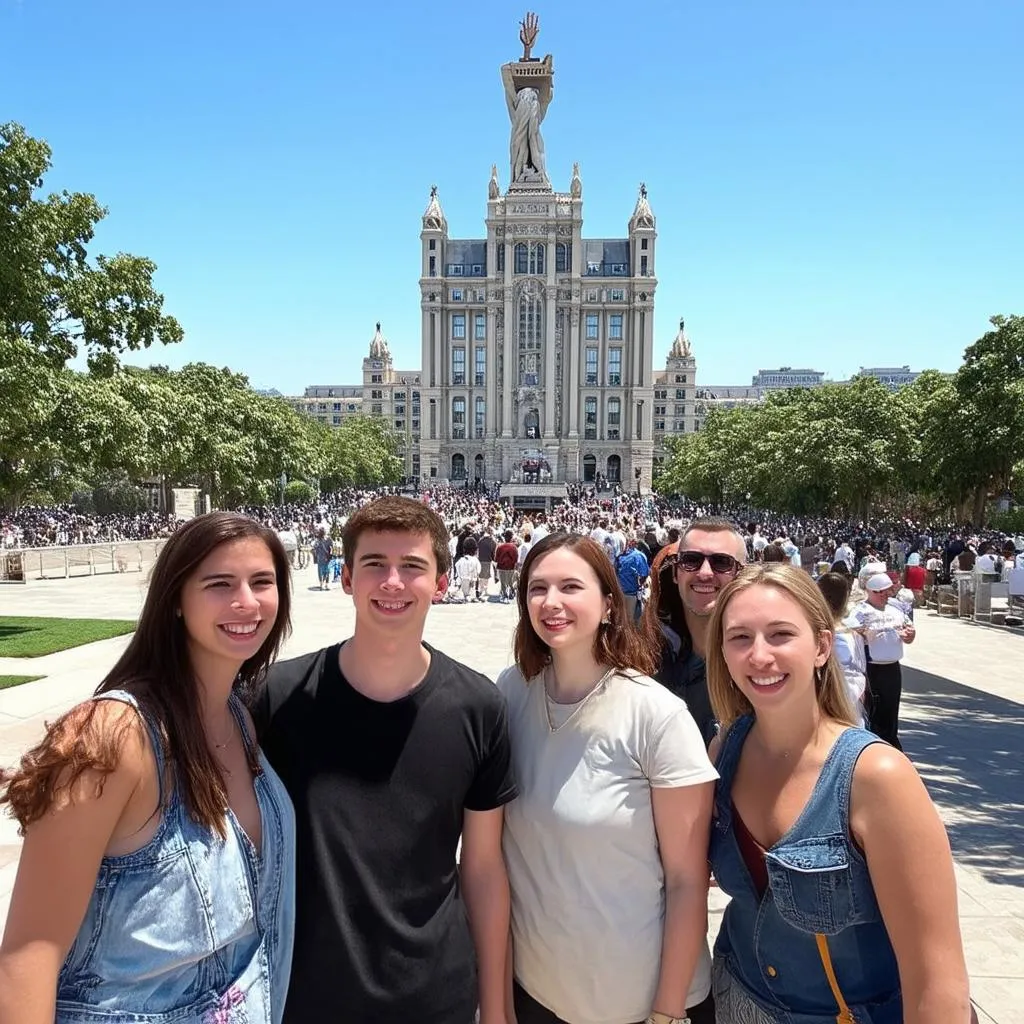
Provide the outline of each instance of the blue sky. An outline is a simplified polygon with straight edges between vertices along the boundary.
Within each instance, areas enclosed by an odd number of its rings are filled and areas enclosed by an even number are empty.
[[[647,183],[659,230],[655,363],[660,365],[684,314],[704,384],[746,383],[758,367],[814,366],[839,379],[865,364],[953,369],[994,313],[1024,313],[1024,6],[1019,0],[814,2],[622,3],[560,1],[537,7],[542,24],[538,50],[555,58],[555,94],[543,129],[554,187],[567,190],[574,159],[582,164],[586,236],[624,235],[640,180]],[[378,318],[401,368],[419,366],[419,227],[431,183],[437,183],[453,237],[482,237],[490,165],[507,181],[508,125],[498,67],[519,54],[520,7],[504,3],[377,3],[89,0],[0,0],[0,120],[18,120],[55,150],[48,188],[93,192],[110,209],[92,251],[130,251],[158,262],[157,285],[186,330],[186,342],[137,361],[173,364],[201,359],[248,373],[253,384],[294,394],[311,382],[354,382]]]

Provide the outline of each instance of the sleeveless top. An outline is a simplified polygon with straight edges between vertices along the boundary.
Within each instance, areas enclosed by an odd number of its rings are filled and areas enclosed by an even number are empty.
[[[897,961],[876,900],[866,861],[852,839],[849,826],[850,792],[855,765],[862,751],[880,738],[864,730],[848,727],[834,742],[807,804],[789,831],[765,853],[769,887],[760,897],[742,857],[732,805],[732,788],[743,745],[755,720],[751,715],[738,719],[725,735],[716,766],[721,776],[716,791],[710,854],[712,870],[722,890],[731,896],[714,949],[717,969],[724,970],[768,1020],[782,1024],[835,1024],[838,1009],[816,945],[815,933],[825,934],[840,990],[859,1024],[902,1024],[903,1014]]]
[[[58,976],[56,1024],[280,1024],[291,966],[294,929],[295,816],[285,788],[260,751],[254,787],[262,821],[261,849],[257,850],[229,808],[225,840],[194,822],[175,787],[165,795],[165,760],[160,731],[130,693],[113,690],[96,698],[119,700],[136,708],[146,725],[155,756],[160,784],[161,819],[153,839],[134,853],[103,858],[83,922]],[[238,697],[228,699],[249,756],[256,752]]]

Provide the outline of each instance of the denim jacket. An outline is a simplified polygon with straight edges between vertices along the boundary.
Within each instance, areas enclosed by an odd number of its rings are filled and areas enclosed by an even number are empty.
[[[262,820],[262,847],[257,851],[230,810],[225,840],[193,822],[175,786],[169,794],[164,792],[165,760],[159,729],[143,713],[156,759],[161,789],[161,819],[154,838],[135,853],[103,858],[83,922],[58,976],[56,1024],[280,1024],[291,965],[294,925],[295,817],[283,785],[260,752],[261,773],[253,780]],[[229,701],[249,753],[253,745],[238,698]],[[141,709],[133,696],[123,691],[111,691],[98,698],[119,700]]]
[[[731,897],[713,953],[746,995],[778,1024],[835,1024],[838,1009],[817,949],[815,933],[824,933],[841,992],[859,1024],[900,1024],[903,1018],[899,976],[895,955],[879,909],[865,859],[852,840],[849,827],[850,792],[855,765],[863,749],[880,739],[865,730],[850,727],[838,737],[827,757],[809,801],[790,830],[766,854],[769,888],[759,896],[744,862],[734,833],[731,789],[744,743],[754,720],[752,715],[737,719],[724,738],[717,764],[720,780],[717,786],[711,844],[711,865],[718,884]]]

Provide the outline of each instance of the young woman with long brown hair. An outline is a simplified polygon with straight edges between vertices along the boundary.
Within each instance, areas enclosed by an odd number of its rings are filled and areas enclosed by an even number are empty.
[[[286,793],[256,745],[252,725],[237,692],[262,677],[289,628],[290,582],[288,559],[275,533],[241,514],[214,513],[195,518],[173,534],[157,558],[136,633],[93,697],[60,717],[14,771],[0,774],[0,801],[20,823],[24,845],[0,952],[0,1024],[98,1024],[125,1019],[144,1024],[273,1023],[281,1019],[291,960],[294,901],[294,815]]]
[[[504,845],[512,902],[513,1003],[519,1024],[629,1024],[643,1019],[659,1024],[690,1020],[695,1024],[711,1024],[710,959],[706,943],[708,877],[707,852],[714,774],[698,729],[682,700],[652,679],[661,641],[631,621],[608,553],[590,538],[565,533],[546,536],[532,548],[523,566],[518,595],[520,618],[515,635],[515,665],[500,676],[498,686],[507,699],[514,772],[521,795],[506,807]]]

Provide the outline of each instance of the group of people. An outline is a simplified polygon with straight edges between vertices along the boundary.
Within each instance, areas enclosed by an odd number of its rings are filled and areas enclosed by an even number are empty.
[[[784,563],[748,564],[745,536],[726,518],[697,518],[651,557],[649,600],[639,617],[629,609],[607,546],[586,534],[553,528],[532,543],[518,571],[513,664],[495,683],[422,641],[426,615],[449,585],[452,556],[446,522],[421,500],[389,495],[363,504],[344,525],[342,585],[356,607],[353,635],[322,650],[274,663],[290,624],[290,568],[276,531],[244,514],[212,513],[185,523],[162,548],[133,640],[92,699],[70,710],[0,781],[0,798],[24,830],[24,847],[0,951],[0,1024],[267,1024],[312,1022],[463,1024],[826,1024],[966,1024],[972,1017],[958,918],[952,856],[940,818],[913,766],[900,751],[860,726],[836,651],[835,616],[810,574]],[[706,944],[709,874],[731,898],[712,952]]]
[[[25,505],[12,512],[0,514],[0,549],[15,549],[159,539],[167,536],[179,525],[176,517],[154,510],[132,513],[100,515],[83,512],[71,503],[52,506]]]

